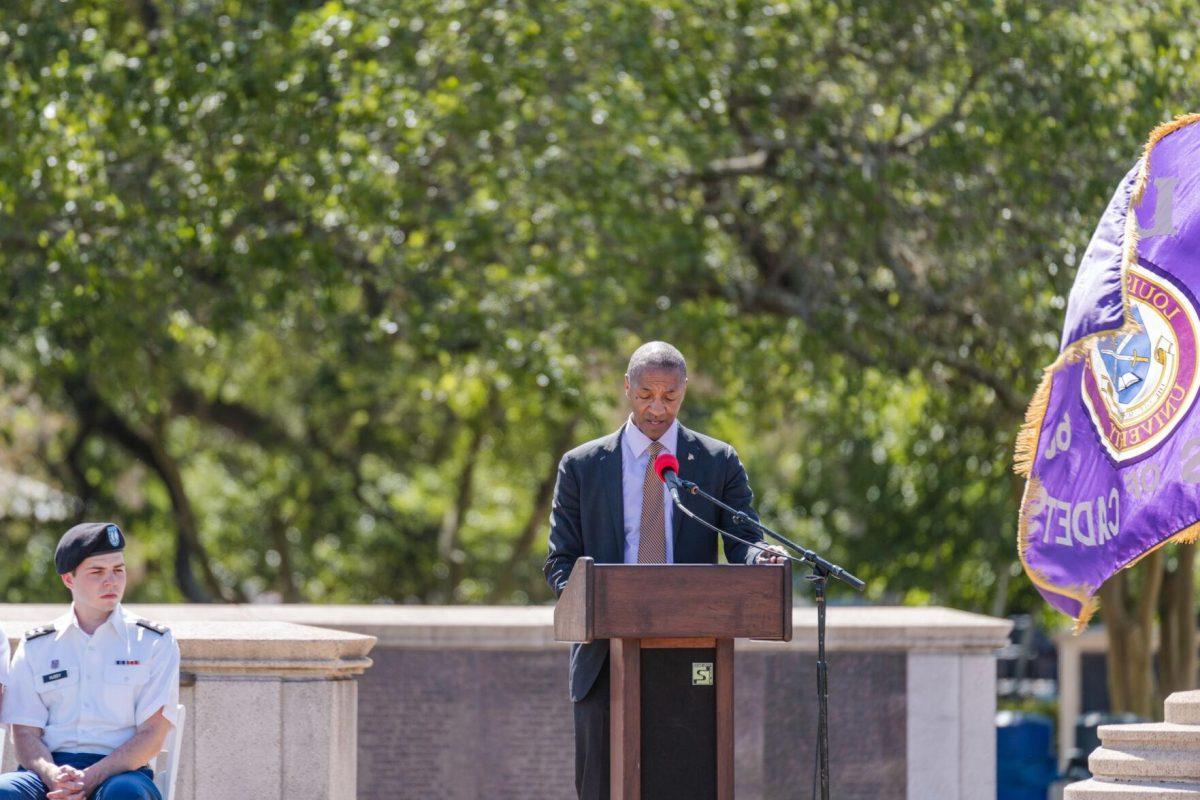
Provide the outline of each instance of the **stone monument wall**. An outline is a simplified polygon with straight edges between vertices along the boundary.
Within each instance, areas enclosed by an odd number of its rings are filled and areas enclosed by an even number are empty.
[[[381,800],[567,800],[574,796],[572,711],[567,688],[567,646],[554,641],[549,607],[299,606],[176,606],[133,607],[175,628],[184,656],[182,702],[189,707],[189,728],[180,780],[180,800],[224,800],[236,796]],[[995,796],[995,650],[1007,641],[1008,622],[946,609],[835,607],[829,613],[832,796],[845,800],[992,800]],[[797,607],[792,643],[738,641],[736,652],[736,796],[741,800],[806,797],[811,792],[815,746],[815,611]],[[62,607],[0,606],[0,622],[13,639],[26,627],[57,617]],[[227,793],[254,764],[262,764],[250,793]]]
[[[454,800],[505,798],[573,799],[573,727],[567,684],[567,647],[553,641],[551,608],[445,607],[285,607],[263,610],[272,617],[378,636],[374,665],[361,680],[359,718],[359,796],[365,800],[415,800],[436,796]],[[941,608],[833,607],[829,613],[832,796],[854,800],[992,800],[995,796],[995,651],[1007,642],[1008,622]],[[738,641],[736,651],[736,797],[746,800],[808,797],[812,784],[816,731],[815,610],[796,607],[792,643]]]

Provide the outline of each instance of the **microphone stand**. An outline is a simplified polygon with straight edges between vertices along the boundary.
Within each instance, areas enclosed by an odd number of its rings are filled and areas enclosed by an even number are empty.
[[[818,720],[817,755],[821,800],[830,800],[828,681],[828,666],[826,662],[826,589],[830,577],[840,580],[861,593],[865,587],[864,582],[841,567],[826,560],[814,552],[784,537],[744,512],[734,508],[703,491],[693,482],[677,478],[683,489],[691,494],[700,496],[729,513],[734,525],[748,525],[799,553],[800,559],[785,553],[789,559],[810,565],[811,573],[806,579],[813,584],[817,612],[818,658],[817,662]],[[683,505],[676,492],[670,492],[676,504],[684,513],[708,527],[731,538],[762,550],[766,548],[727,533],[699,518]]]
[[[768,546],[763,544],[746,540],[729,533],[696,516],[692,511],[684,506],[679,498],[673,494],[672,498],[679,509],[687,516],[704,526],[722,536],[763,552],[768,552],[772,555],[779,556],[778,552],[770,550]],[[787,554],[782,554],[787,558],[799,564],[807,564],[806,560]]]

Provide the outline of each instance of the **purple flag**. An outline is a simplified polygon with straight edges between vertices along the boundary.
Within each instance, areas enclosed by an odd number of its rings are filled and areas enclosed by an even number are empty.
[[[1045,599],[1084,626],[1097,607],[1096,593],[1107,578],[1169,541],[1190,541],[1200,537],[1200,418],[1195,403],[1200,385],[1200,126],[1200,113],[1163,125],[1152,133],[1143,156],[1120,183],[1085,252],[1069,297],[1059,357],[1048,367],[1030,405],[1016,448],[1015,469],[1028,479],[1020,513],[1018,547],[1025,570]]]

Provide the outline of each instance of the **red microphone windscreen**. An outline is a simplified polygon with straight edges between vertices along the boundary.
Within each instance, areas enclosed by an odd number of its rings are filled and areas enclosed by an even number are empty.
[[[678,474],[679,470],[679,463],[677,458],[673,455],[669,453],[662,453],[656,459],[653,467],[655,472],[660,479],[665,483],[664,470],[670,469]]]

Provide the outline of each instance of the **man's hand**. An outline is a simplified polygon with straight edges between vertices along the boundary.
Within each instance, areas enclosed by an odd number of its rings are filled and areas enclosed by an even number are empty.
[[[83,799],[90,797],[110,775],[104,773],[93,765],[79,774],[83,785],[83,789],[80,796]]]
[[[776,545],[769,545],[765,550],[760,550],[755,563],[758,564],[774,564],[786,562],[788,559],[786,551],[780,546]]]
[[[159,708],[157,712],[138,726],[133,736],[117,749],[79,773],[82,788],[78,800],[85,800],[91,795],[108,779],[121,773],[138,769],[159,753],[172,724],[164,715],[164,708]],[[62,800],[76,800],[74,795],[65,795]],[[48,800],[60,800],[56,797],[48,796]]]
[[[81,789],[76,791],[65,789],[50,791],[46,796],[48,800],[87,800],[88,795]],[[76,785],[82,786],[81,783]]]
[[[85,773],[68,765],[58,766],[49,776],[51,779],[48,786],[47,800],[86,800],[88,793],[85,787]]]

